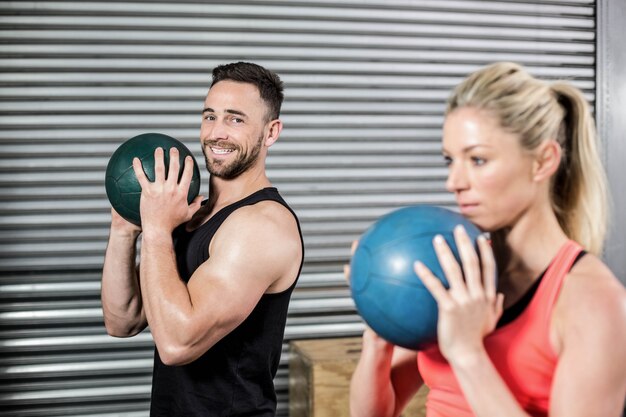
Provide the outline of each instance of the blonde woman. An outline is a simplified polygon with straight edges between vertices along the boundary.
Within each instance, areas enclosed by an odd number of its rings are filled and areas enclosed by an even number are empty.
[[[477,254],[462,228],[454,231],[462,262],[458,265],[446,244],[436,237],[433,243],[451,288],[445,289],[424,265],[416,264],[415,271],[438,302],[438,344],[417,353],[388,344],[368,328],[363,335],[363,354],[353,376],[350,397],[353,417],[397,416],[423,382],[430,388],[427,404],[427,417],[513,417],[532,416],[569,417],[620,417],[626,395],[626,290],[599,258],[607,228],[607,185],[599,156],[592,117],[581,91],[566,83],[549,83],[533,78],[519,64],[495,63],[472,74],[455,89],[448,102],[443,132],[443,154],[449,170],[446,188],[455,195],[461,213],[491,235],[492,245],[480,238]]]

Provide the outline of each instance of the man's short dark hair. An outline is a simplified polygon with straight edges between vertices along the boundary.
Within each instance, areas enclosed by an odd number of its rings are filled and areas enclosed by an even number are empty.
[[[237,62],[214,67],[212,74],[212,82],[211,87],[221,81],[228,80],[253,84],[258,88],[261,97],[268,106],[269,110],[268,115],[270,121],[279,117],[282,103],[284,98],[283,91],[283,84],[277,74],[263,67],[256,64],[245,62]]]

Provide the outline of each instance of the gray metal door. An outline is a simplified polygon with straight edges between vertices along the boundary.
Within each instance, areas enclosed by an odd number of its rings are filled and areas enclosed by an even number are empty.
[[[277,71],[286,83],[285,131],[268,158],[269,175],[299,215],[303,224],[307,254],[304,271],[292,301],[285,339],[357,335],[362,331],[341,272],[349,256],[350,243],[377,217],[397,207],[421,203],[451,205],[454,199],[443,190],[446,171],[440,155],[440,131],[444,101],[452,87],[470,71],[495,60],[519,61],[540,77],[570,79],[594,100],[595,8],[593,0],[526,1],[416,0],[310,0],[235,1],[231,2],[64,1],[4,2],[0,5],[0,323],[0,406],[7,416],[145,416],[148,408],[153,347],[149,332],[127,340],[113,339],[104,333],[99,300],[99,282],[110,214],[102,183],[109,154],[124,140],[139,133],[158,131],[181,139],[201,157],[197,142],[201,106],[214,65],[240,60],[253,61]],[[275,382],[280,399],[279,415],[287,415],[287,350]]]

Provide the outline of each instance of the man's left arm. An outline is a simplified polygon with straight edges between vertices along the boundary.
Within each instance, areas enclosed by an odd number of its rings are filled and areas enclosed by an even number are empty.
[[[295,219],[287,209],[275,202],[262,202],[236,210],[221,226],[211,241],[210,258],[197,269],[187,283],[182,282],[177,270],[175,253],[171,234],[175,227],[189,220],[200,205],[201,197],[197,198],[190,206],[187,202],[187,193],[191,179],[193,161],[187,157],[180,182],[175,174],[165,178],[163,150],[155,150],[155,182],[149,182],[137,158],[133,162],[135,173],[142,187],[140,208],[143,232],[140,267],[142,300],[148,323],[163,363],[178,365],[188,363],[196,359],[237,326],[248,316],[264,293],[289,280],[285,288],[294,280],[298,272],[301,258],[301,246]],[[170,151],[169,173],[179,173],[178,151],[174,147]]]
[[[294,234],[277,224],[281,220],[269,218],[262,206],[269,204],[276,206],[274,202],[266,203],[262,202],[252,206],[240,208],[225,221],[213,238],[211,249],[211,257],[196,270],[186,285],[177,273],[174,251],[170,236],[163,234],[144,235],[141,254],[142,294],[148,323],[163,362],[172,365],[182,365],[196,359],[245,320],[268,289],[283,278],[283,287],[288,287],[297,275],[301,257],[300,242],[295,240]]]

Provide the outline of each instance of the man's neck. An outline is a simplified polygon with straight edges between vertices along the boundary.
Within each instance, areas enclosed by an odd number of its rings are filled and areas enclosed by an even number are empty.
[[[209,183],[209,203],[213,203],[213,206],[218,209],[238,201],[259,190],[268,187],[272,185],[265,173],[257,174],[253,172],[248,172],[229,180],[211,176]]]
[[[209,183],[209,193],[208,200],[194,215],[187,225],[187,231],[194,230],[207,221],[217,212],[223,208],[240,200],[264,188],[273,186],[265,175],[260,176],[240,176],[231,180],[227,180],[211,176]]]

